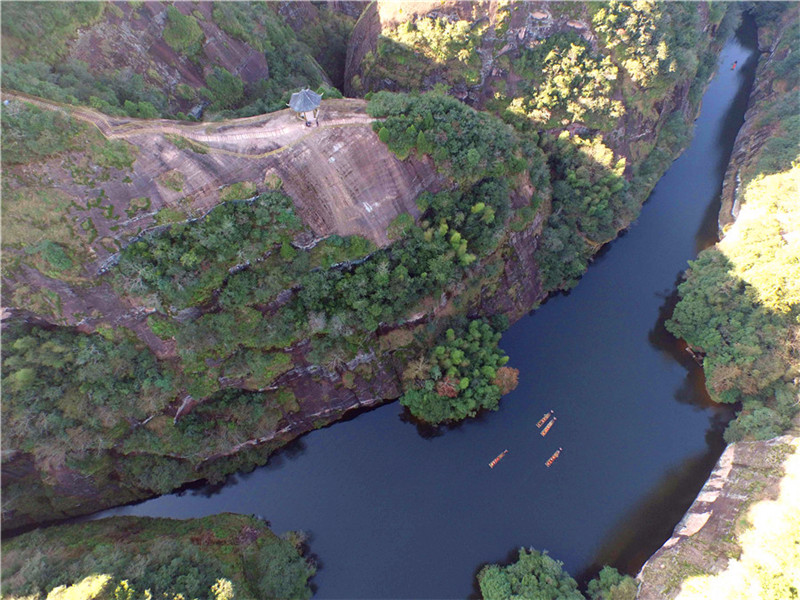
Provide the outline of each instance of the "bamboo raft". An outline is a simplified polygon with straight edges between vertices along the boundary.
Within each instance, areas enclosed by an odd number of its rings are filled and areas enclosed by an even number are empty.
[[[551,456],[545,463],[545,465],[549,468],[555,461],[559,456],[563,449],[564,448],[560,448],[555,452],[551,455]]]
[[[499,455],[489,463],[489,468],[494,468],[499,461],[508,453],[508,450],[506,449]]]
[[[557,419],[556,417],[553,417],[553,419],[549,421],[540,434],[544,437],[550,430]]]
[[[553,413],[553,410],[548,411],[550,412],[544,414],[542,418],[536,424],[537,428],[541,428],[548,419]]]

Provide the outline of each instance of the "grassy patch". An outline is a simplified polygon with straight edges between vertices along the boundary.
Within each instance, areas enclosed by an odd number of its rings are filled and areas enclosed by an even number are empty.
[[[95,22],[102,16],[106,4],[95,2],[15,2],[4,6],[2,28],[4,53],[31,61],[56,62],[66,51],[66,45],[79,29]]]
[[[30,104],[10,101],[8,105],[2,107],[2,163],[7,164],[18,164],[41,160],[81,146],[81,134],[87,131],[85,126],[62,112],[43,110]]]
[[[133,218],[137,213],[146,211],[150,208],[151,204],[151,199],[148,197],[138,197],[130,200],[128,208],[125,211],[129,218]]]
[[[122,140],[108,140],[102,145],[92,147],[92,160],[99,166],[105,168],[114,168],[122,170],[131,168],[136,159],[137,148],[131,144]]]
[[[165,207],[158,211],[155,216],[155,221],[157,225],[164,225],[184,221],[188,218],[186,213],[177,209],[169,207]]]
[[[52,316],[57,318],[62,316],[62,308],[60,296],[51,290],[44,288],[35,288],[29,285],[26,284],[16,287],[11,295],[11,304],[14,306],[22,306],[35,314]]]
[[[178,192],[182,191],[185,180],[185,176],[179,170],[171,170],[164,173],[157,178],[158,183],[171,190]]]
[[[2,206],[2,237],[3,245],[16,247],[33,246],[46,239],[62,244],[74,243],[75,233],[65,216],[72,200],[66,193],[53,189],[23,188],[4,192]]]
[[[166,134],[165,138],[171,143],[179,149],[184,150],[189,150],[198,154],[207,154],[209,150],[207,146],[193,140],[180,136],[172,134]]]
[[[91,244],[96,238],[98,234],[97,230],[91,218],[88,218],[80,224],[81,229],[87,233],[88,237],[88,243]]]
[[[3,196],[2,209],[2,240],[4,249],[27,250],[24,254],[2,252],[2,271],[7,274],[15,269],[21,261],[30,263],[42,272],[57,278],[67,280],[80,276],[83,264],[89,259],[86,242],[76,231],[67,215],[71,199],[63,192],[52,189],[21,188],[13,191],[6,190]]]
[[[257,189],[255,183],[244,181],[225,186],[220,192],[220,200],[224,202],[230,201],[247,199],[253,197],[256,193]]]

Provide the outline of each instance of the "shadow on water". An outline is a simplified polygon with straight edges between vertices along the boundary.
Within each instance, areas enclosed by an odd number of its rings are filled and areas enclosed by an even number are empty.
[[[466,426],[474,427],[487,422],[491,417],[494,411],[484,409],[479,412],[474,417],[470,417],[468,421],[464,421],[452,423],[445,423],[438,425],[433,425],[420,420],[413,416],[408,408],[404,407],[397,417],[402,423],[415,426],[418,434],[423,440],[431,440],[442,437],[449,432],[463,430]]]
[[[658,310],[658,317],[653,327],[648,333],[648,340],[651,346],[658,350],[665,356],[681,365],[688,373],[687,378],[697,373],[702,374],[702,366],[696,360],[684,341],[673,336],[666,328],[666,321],[671,318],[679,299],[677,287],[683,280],[683,272],[677,276],[675,284],[669,293],[665,292],[658,295],[665,300]],[[703,398],[701,405],[705,407],[714,404],[709,401],[704,384],[696,390],[695,395]],[[679,397],[679,401],[684,402]]]
[[[696,498],[725,446],[721,435],[732,415],[732,410],[723,409],[716,413],[712,419],[711,426],[706,435],[707,451],[694,455],[668,471],[654,488],[614,526],[613,532],[594,554],[595,563],[575,576],[579,583],[584,585],[595,576],[604,565],[613,565],[621,572],[635,576],[647,559],[661,547],[665,541],[671,537],[675,523],[679,522]]]
[[[577,574],[576,579],[584,587],[604,565],[613,565],[622,572],[635,576],[645,561],[671,537],[674,528],[694,501],[725,447],[722,433],[734,415],[734,407],[713,403],[707,392],[703,369],[686,350],[686,343],[674,337],[665,329],[665,321],[671,317],[678,299],[677,288],[670,293],[663,295],[664,301],[659,309],[658,318],[648,335],[650,344],[686,369],[686,378],[674,392],[674,398],[678,403],[695,406],[697,410],[712,409],[709,428],[705,436],[707,450],[685,459],[680,465],[669,470],[644,498],[628,511],[626,517],[617,523],[608,537],[594,554],[594,563]],[[675,287],[682,280],[679,275]]]
[[[718,242],[718,219],[722,184],[733,150],[734,141],[744,121],[744,117],[755,76],[758,59],[757,30],[752,16],[744,14],[742,24],[736,32],[737,41],[745,48],[752,51],[745,62],[738,69],[738,75],[743,81],[723,119],[723,124],[717,137],[717,145],[720,151],[717,163],[714,168],[714,177],[721,182],[715,196],[716,200],[707,207],[695,238],[696,253]]]
[[[398,415],[398,419],[402,422],[406,424],[415,426],[418,434],[422,439],[431,440],[443,436],[447,429],[445,426],[436,426],[421,421],[415,418],[410,412],[408,408],[404,408]]]

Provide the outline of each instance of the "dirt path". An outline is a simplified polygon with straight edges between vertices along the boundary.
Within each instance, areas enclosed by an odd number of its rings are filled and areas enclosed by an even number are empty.
[[[284,151],[307,138],[327,129],[344,127],[369,125],[373,119],[364,113],[364,102],[355,101],[352,111],[331,110],[327,112],[324,103],[320,112],[320,122],[318,126],[304,127],[289,109],[265,115],[208,123],[186,124],[164,119],[140,119],[111,117],[89,108],[64,104],[39,98],[16,92],[5,92],[2,98],[26,102],[45,109],[64,112],[95,127],[108,139],[126,139],[144,135],[172,134],[186,138],[204,145],[212,153],[244,158],[261,159]],[[266,145],[270,149],[260,152]]]

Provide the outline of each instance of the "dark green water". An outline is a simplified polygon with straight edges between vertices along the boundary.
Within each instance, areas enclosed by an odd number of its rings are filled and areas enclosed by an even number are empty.
[[[263,515],[277,533],[299,528],[310,533],[310,547],[322,566],[314,580],[318,598],[457,598],[476,594],[475,575],[484,563],[510,560],[520,545],[547,549],[576,576],[592,575],[599,564],[610,563],[632,574],[666,539],[704,482],[723,447],[721,431],[729,414],[709,403],[700,370],[663,328],[663,319],[671,313],[676,282],[687,261],[715,239],[719,189],[736,133],[741,124],[756,61],[753,29],[723,48],[719,71],[705,95],[692,144],[658,183],[635,226],[600,255],[573,293],[552,299],[534,314],[521,320],[505,334],[502,344],[521,373],[518,390],[503,399],[499,410],[433,436],[423,436],[404,419],[401,405],[390,404],[307,435],[270,459],[268,465],[249,474],[235,476],[223,487],[188,491],[103,513],[191,518],[225,511]],[[559,419],[547,437],[542,439],[534,423],[551,408]],[[558,446],[565,450],[551,469],[543,463]],[[509,454],[492,470],[486,464],[506,448]]]

